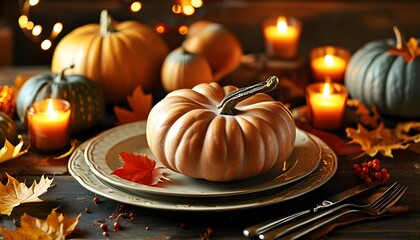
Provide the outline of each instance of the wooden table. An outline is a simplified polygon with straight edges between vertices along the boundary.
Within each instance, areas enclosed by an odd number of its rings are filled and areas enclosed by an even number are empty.
[[[54,186],[41,196],[44,202],[23,204],[15,208],[10,216],[1,215],[1,224],[7,229],[15,229],[14,221],[20,219],[23,213],[42,219],[46,218],[53,208],[69,217],[75,217],[82,214],[77,227],[79,231],[71,236],[72,238],[91,239],[104,239],[99,225],[102,221],[107,223],[110,229],[109,238],[114,239],[246,239],[242,234],[242,230],[246,227],[261,221],[288,214],[311,207],[330,196],[361,182],[352,171],[353,160],[345,156],[340,156],[338,160],[338,170],[330,180],[320,187],[299,197],[281,203],[255,208],[231,211],[208,212],[171,211],[124,205],[124,212],[134,212],[134,219],[125,218],[121,221],[122,229],[117,232],[112,232],[112,219],[108,219],[120,206],[119,202],[99,196],[100,204],[93,203],[94,197],[98,196],[80,185],[67,171],[67,159],[56,160],[31,152],[18,159],[0,164],[0,173],[9,172],[20,181],[26,181],[29,185],[34,179],[38,180],[41,175],[54,176]],[[327,235],[329,239],[420,239],[420,189],[418,185],[420,181],[420,155],[409,151],[396,151],[393,159],[387,158],[381,158],[381,164],[391,172],[391,181],[386,184],[396,181],[408,186],[408,190],[396,205],[409,206],[409,211],[393,217],[367,221],[349,225],[335,230]],[[113,121],[109,119],[95,131],[88,132],[88,136],[79,136],[82,141],[112,125]],[[0,70],[0,74],[3,80],[5,71]]]

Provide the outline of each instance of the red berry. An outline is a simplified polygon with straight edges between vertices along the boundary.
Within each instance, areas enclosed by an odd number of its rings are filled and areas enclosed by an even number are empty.
[[[367,162],[363,162],[362,165],[362,167],[367,167]]]
[[[375,159],[371,162],[374,164],[380,164],[380,161],[377,159]]]
[[[374,169],[372,170],[379,171],[380,169],[380,165],[378,164],[373,164],[372,168]]]
[[[372,161],[370,161],[367,163],[367,167],[370,168],[371,168],[373,164]]]
[[[109,237],[107,236],[109,235],[107,231],[105,231],[101,234],[105,237]]]
[[[354,170],[358,170],[356,169],[360,168],[360,165],[356,163],[356,164],[353,165]]]
[[[106,224],[105,223],[101,223],[103,224],[100,224],[100,229],[104,230],[102,231],[107,231],[107,229],[108,229]]]
[[[386,168],[382,168],[381,171],[382,174],[384,175],[388,173],[388,172]]]
[[[365,179],[365,183],[370,184],[372,183],[372,179],[368,177],[368,178]]]
[[[117,231],[121,228],[121,224],[118,222],[114,222],[113,227],[114,225],[114,230],[118,230]]]
[[[93,200],[94,203],[97,204],[100,202],[100,201],[98,197],[94,197]]]
[[[390,179],[390,174],[388,173],[384,174],[383,177],[384,181],[386,181]]]
[[[367,174],[371,171],[370,170],[368,167],[363,167],[363,172]]]

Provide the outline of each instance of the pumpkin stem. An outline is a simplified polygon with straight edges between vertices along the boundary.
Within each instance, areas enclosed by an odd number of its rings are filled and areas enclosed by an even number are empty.
[[[107,35],[110,33],[115,32],[115,30],[112,24],[112,19],[111,15],[109,15],[107,10],[102,10],[100,16],[100,34],[103,35]]]
[[[74,64],[71,65],[63,69],[59,75],[55,78],[55,82],[59,82],[65,79],[65,71],[70,69],[74,68]]]
[[[393,26],[393,30],[396,38],[396,44],[395,48],[401,50],[403,47],[403,42],[402,35],[400,31],[397,26]]]
[[[270,76],[266,81],[258,83],[254,85],[238,89],[234,91],[227,94],[216,108],[220,109],[219,113],[223,115],[234,115],[236,105],[243,100],[258,93],[264,93],[275,89],[279,81],[279,79],[275,76]]]

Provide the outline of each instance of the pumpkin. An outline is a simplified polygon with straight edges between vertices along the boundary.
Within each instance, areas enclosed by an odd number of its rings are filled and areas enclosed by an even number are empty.
[[[146,136],[148,144],[155,157],[167,167],[186,176],[214,181],[228,181],[246,179],[265,172],[278,164],[283,164],[292,152],[294,146],[296,130],[293,118],[287,107],[280,102],[276,101],[264,92],[274,89],[278,82],[278,77],[272,76],[264,82],[249,87],[238,89],[232,86],[221,87],[218,83],[214,82],[200,84],[191,89],[181,89],[173,91],[154,106],[148,116],[146,128]]]
[[[65,72],[71,68],[65,68],[60,74],[52,73],[44,73],[33,76],[25,82],[18,93],[16,106],[18,115],[21,121],[25,120],[27,108],[34,102],[47,98],[58,98],[66,100],[71,104],[71,115],[70,119],[72,124],[72,132],[79,132],[88,129],[101,120],[105,113],[106,104],[102,90],[97,84],[85,76],[76,74],[65,75]]]
[[[154,90],[159,84],[160,69],[161,65],[169,51],[169,48],[164,40],[153,29],[148,26],[136,21],[125,21],[118,23],[114,23],[111,19],[106,10],[101,12],[101,19],[100,24],[88,24],[75,29],[64,37],[58,44],[53,55],[51,68],[53,72],[57,72],[74,63],[74,69],[69,73],[75,73],[84,75],[93,80],[98,82],[105,94],[106,99],[108,103],[114,103],[125,101],[126,97],[131,94],[134,88],[139,85],[147,92]]]
[[[208,62],[205,58],[198,54],[192,53],[186,51],[181,47],[180,47],[173,50],[166,58],[162,66],[161,75],[161,79],[164,89],[168,92],[178,89],[183,88],[191,88],[200,83],[208,83],[213,81],[213,74],[210,66]]]
[[[420,91],[420,51],[418,48],[418,39],[411,38],[409,42],[405,45],[397,28],[393,28],[397,36],[396,41],[390,39],[373,41],[366,44],[354,53],[350,60],[345,73],[345,83],[352,98],[360,100],[367,106],[374,105],[381,114],[398,117],[411,118],[420,117],[420,105],[418,99]]]
[[[15,124],[12,118],[5,113],[1,112],[0,113],[0,149],[4,146],[5,140],[6,139],[13,144],[17,144],[18,142],[18,136]]]
[[[221,24],[198,21],[192,24],[190,27],[193,31],[189,34],[183,42],[182,47],[189,52],[200,54],[208,60],[213,72],[215,81],[218,81],[238,67],[243,56],[241,44],[234,34]]]

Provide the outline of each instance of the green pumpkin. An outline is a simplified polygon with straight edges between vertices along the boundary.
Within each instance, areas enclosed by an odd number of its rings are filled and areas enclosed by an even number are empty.
[[[25,120],[27,108],[31,103],[47,98],[58,98],[66,100],[71,103],[71,112],[72,132],[79,132],[88,129],[97,123],[105,114],[106,105],[104,95],[100,87],[95,82],[84,76],[76,74],[64,75],[65,69],[60,74],[52,73],[46,73],[33,76],[22,86],[19,92],[16,103],[17,113],[21,121]]]
[[[6,113],[2,112],[0,112],[0,149],[4,146],[5,140],[6,139],[13,144],[17,144],[19,142],[18,140],[18,136],[15,124],[12,118],[7,115]]]
[[[397,33],[397,41],[391,39],[387,40],[369,42],[353,54],[348,64],[345,76],[345,83],[352,98],[360,100],[367,106],[374,105],[381,114],[397,117],[412,118],[420,117],[420,58],[417,53],[409,53],[407,46],[403,46],[401,38]],[[410,39],[411,43],[418,44],[419,39]]]

